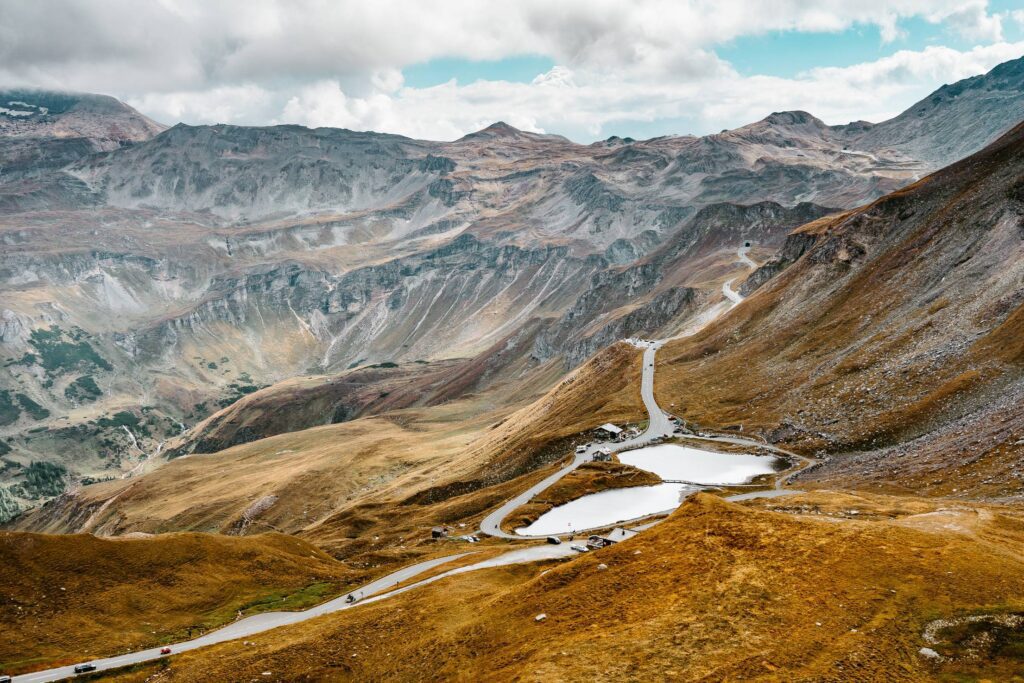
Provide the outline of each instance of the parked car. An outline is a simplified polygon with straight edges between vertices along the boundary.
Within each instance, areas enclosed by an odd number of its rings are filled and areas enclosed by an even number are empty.
[[[162,655],[166,655],[171,654],[172,651],[170,647],[165,647],[161,648],[160,653]]]
[[[547,544],[558,545],[562,543],[562,542],[558,537],[554,536],[548,536],[546,540]]]
[[[572,550],[582,553],[588,552],[588,548],[582,545],[576,544],[574,544],[570,546]]]
[[[11,683],[12,681],[12,677],[8,675],[0,675],[0,683]]]
[[[96,670],[96,665],[89,663],[79,664],[74,667],[74,672],[75,674],[91,672]]]
[[[584,453],[587,449],[586,445],[576,446],[575,452],[579,454],[580,453]]]

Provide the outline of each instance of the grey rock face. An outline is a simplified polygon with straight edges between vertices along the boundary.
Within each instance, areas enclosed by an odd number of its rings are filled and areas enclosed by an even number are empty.
[[[19,342],[24,342],[28,336],[30,321],[24,321],[15,313],[8,309],[4,309],[0,314],[0,343],[9,344],[13,344]]]
[[[1024,57],[995,66],[990,72],[943,86],[893,119],[874,125],[862,122],[836,127],[836,131],[843,137],[848,148],[878,152],[896,151],[908,159],[923,160],[933,169],[940,168],[979,150],[1024,118]]]
[[[579,145],[560,137],[527,133],[499,123],[452,143],[420,141],[393,135],[300,127],[179,126],[166,130],[113,99],[100,97],[0,94],[32,104],[28,116],[0,118],[0,294],[5,309],[0,318],[0,389],[18,390],[57,417],[91,406],[99,420],[114,397],[138,396],[167,414],[152,424],[192,423],[241,391],[305,373],[334,372],[371,363],[478,357],[510,338],[524,369],[559,356],[569,368],[618,338],[672,330],[710,296],[688,279],[699,262],[746,239],[782,250],[742,285],[746,294],[779,273],[814,244],[813,234],[787,232],[838,208],[851,208],[904,185],[952,157],[979,147],[1022,110],[1020,60],[950,87],[890,122],[830,127],[805,112],[780,112],[742,128],[704,137],[680,136]],[[58,373],[18,360],[35,351],[29,335],[55,324],[61,331],[62,352],[85,343],[112,366]],[[0,434],[17,438],[13,459],[22,463],[61,451],[77,438],[82,445],[73,458],[97,448],[81,434],[25,436],[38,422],[22,418]],[[872,247],[870,238],[814,248],[837,265],[855,264]],[[113,457],[89,476],[120,476]]]

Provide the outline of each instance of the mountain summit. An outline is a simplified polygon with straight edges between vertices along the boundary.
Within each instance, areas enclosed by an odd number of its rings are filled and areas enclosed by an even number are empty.
[[[980,149],[993,139],[993,134],[1006,132],[1024,117],[1024,56],[997,66],[987,73],[943,86],[896,117],[872,126],[865,126],[860,122],[836,129],[846,135],[851,146],[860,149],[896,152],[911,158],[927,162],[934,168],[944,166]]]
[[[110,96],[92,94],[39,90],[21,89],[0,91],[0,135],[5,137],[58,138],[84,138],[93,141],[99,149],[108,150],[125,144],[149,139],[167,128],[143,115],[128,105]]]
[[[498,121],[478,131],[466,135],[455,142],[461,142],[485,140],[500,141],[553,141],[570,142],[564,136],[552,134],[536,133],[520,130],[502,121]]]

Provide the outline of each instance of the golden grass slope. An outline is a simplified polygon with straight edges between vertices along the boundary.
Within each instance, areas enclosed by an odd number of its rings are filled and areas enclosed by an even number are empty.
[[[438,502],[503,484],[564,457],[569,449],[558,444],[563,440],[608,420],[639,419],[644,415],[639,395],[640,351],[621,343],[596,356],[540,399],[516,411],[502,404],[499,396],[484,394],[453,402],[278,435],[211,454],[179,458],[141,476],[88,486],[51,502],[14,523],[19,529],[50,532],[89,531],[102,534],[188,530],[229,532],[267,530],[326,529],[335,513],[371,499],[374,505],[395,504],[419,495],[422,502]],[[258,515],[245,515],[250,507],[272,496],[276,500]]]
[[[339,593],[352,574],[316,547],[300,539],[277,534],[263,534],[245,538],[183,533],[144,538],[102,539],[89,535],[48,535],[2,531],[0,537],[0,599],[5,622],[0,639],[0,672],[9,674],[80,661],[148,647],[186,637],[189,628],[208,629],[233,620],[240,609],[246,614],[269,609],[298,609]]]
[[[846,681],[1021,680],[1014,650],[996,642],[972,660],[954,646],[934,645],[951,655],[940,663],[920,655],[923,628],[933,620],[968,614],[1003,614],[1024,611],[1024,520],[1016,509],[992,507],[944,506],[932,501],[897,502],[881,497],[847,497],[836,508],[812,499],[803,515],[749,509],[698,493],[665,522],[631,540],[552,566],[523,566],[459,575],[386,601],[280,630],[251,648],[233,642],[177,657],[151,681],[251,680],[269,672],[262,680],[313,681],[325,680],[588,681],[598,680],[765,681]]]
[[[795,231],[789,246],[808,245],[798,260],[727,315],[696,336],[671,343],[659,352],[655,395],[663,406],[674,404],[685,418],[710,427],[739,426],[808,453],[875,453],[877,457],[850,459],[839,456],[812,476],[839,482],[918,488],[930,480],[952,481],[937,494],[965,493],[952,477],[973,455],[959,445],[946,449],[958,455],[915,463],[913,444],[898,452],[891,450],[963,421],[941,441],[947,444],[970,433],[991,433],[998,440],[974,445],[998,453],[1016,469],[1024,464],[1023,429],[1010,405],[1024,393],[1024,376],[1014,340],[1020,337],[1024,256],[1024,194],[1020,180],[1024,167],[1024,126],[1020,126],[986,150],[858,210],[823,219]],[[970,489],[973,495],[1024,496],[1019,479],[1007,479],[997,459],[991,459]],[[942,444],[932,444],[931,451],[942,454]]]

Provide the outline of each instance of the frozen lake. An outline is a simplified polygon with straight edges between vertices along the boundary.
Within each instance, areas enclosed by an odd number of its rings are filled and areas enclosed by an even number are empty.
[[[687,495],[696,489],[685,484],[663,483],[657,485],[608,490],[585,496],[550,510],[528,526],[516,529],[517,534],[528,536],[542,536],[603,527],[676,508]],[[672,444],[664,444],[618,454],[620,461],[657,474],[664,479],[686,480],[703,484],[730,484],[743,483],[755,476],[773,472],[774,457],[745,454],[718,453]]]
[[[743,483],[756,476],[772,472],[776,457],[747,454],[720,453],[672,444],[662,444],[620,453],[618,457],[621,462],[652,472],[667,480],[682,480],[703,484],[730,484]]]

